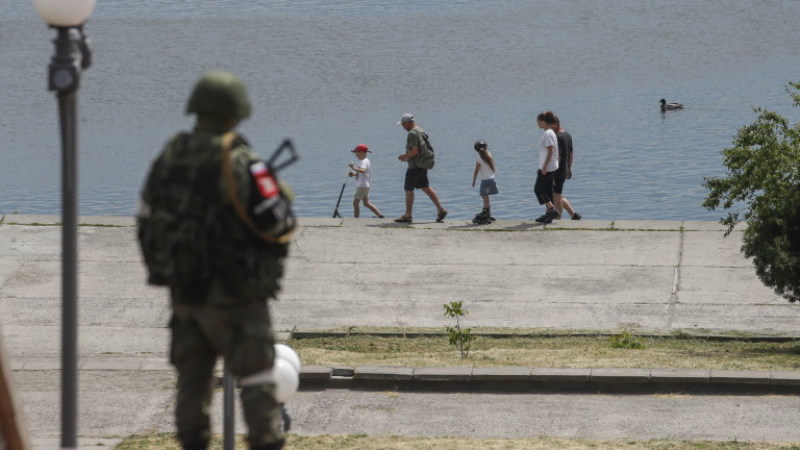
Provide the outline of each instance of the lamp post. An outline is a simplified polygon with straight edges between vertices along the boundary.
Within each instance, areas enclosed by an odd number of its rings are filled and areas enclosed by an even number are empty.
[[[91,54],[90,43],[83,31],[83,25],[94,8],[95,0],[33,0],[33,5],[43,20],[56,29],[55,52],[49,67],[49,90],[56,92],[59,110],[62,151],[62,353],[61,388],[61,449],[77,449],[78,386],[77,353],[77,194],[78,190],[77,175],[77,92],[79,88],[81,72],[91,65]]]

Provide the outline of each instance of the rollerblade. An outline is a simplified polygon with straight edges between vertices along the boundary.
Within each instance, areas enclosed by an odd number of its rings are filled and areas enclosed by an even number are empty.
[[[485,224],[489,224],[495,221],[496,219],[492,217],[489,208],[484,208],[480,213],[476,214],[472,221],[475,224],[481,225]]]

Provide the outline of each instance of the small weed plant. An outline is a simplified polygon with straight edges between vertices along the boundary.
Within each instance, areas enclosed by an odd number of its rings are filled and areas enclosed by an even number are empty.
[[[679,329],[672,332],[672,337],[679,340],[688,340],[693,338],[694,337],[690,334],[682,330]]]
[[[459,318],[470,314],[467,310],[463,308],[463,302],[459,301],[454,301],[443,305],[445,311],[444,315],[448,317],[455,318],[456,323],[454,327],[448,326],[446,327],[449,337],[449,344],[457,347],[462,358],[467,358],[473,341],[476,337],[471,334],[471,328],[462,328],[460,322]]]
[[[624,330],[618,335],[611,336],[609,339],[611,343],[612,348],[631,349],[640,349],[644,347],[640,340],[636,337],[628,330]]]

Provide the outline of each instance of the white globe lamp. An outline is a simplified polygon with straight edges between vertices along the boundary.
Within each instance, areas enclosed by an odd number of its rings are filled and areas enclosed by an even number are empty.
[[[281,359],[287,361],[295,370],[299,374],[301,371],[301,362],[296,352],[290,347],[286,345],[282,344],[275,344],[275,355],[276,359]]]
[[[42,19],[49,24],[58,27],[74,27],[79,26],[85,22],[91,14],[95,6],[96,0],[32,0],[34,7]]]
[[[299,387],[299,376],[290,363],[282,359],[276,359],[272,370],[275,384],[276,384],[276,401],[281,404],[284,404],[293,398]]]

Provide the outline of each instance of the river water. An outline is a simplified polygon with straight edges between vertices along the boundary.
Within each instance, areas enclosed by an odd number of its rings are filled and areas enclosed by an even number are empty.
[[[296,190],[298,216],[331,216],[356,144],[368,143],[375,178],[370,198],[388,218],[402,213],[404,164],[396,160],[404,148],[405,132],[396,123],[404,112],[413,113],[438,152],[431,180],[452,218],[470,219],[482,206],[476,189],[470,187],[475,157],[471,144],[478,138],[487,140],[497,162],[500,194],[491,199],[495,218],[530,219],[542,213],[532,194],[540,135],[534,116],[553,109],[573,136],[575,148],[574,178],[566,183],[565,195],[586,219],[642,219],[717,220],[723,213],[703,210],[703,177],[724,174],[719,151],[730,145],[737,128],[755,120],[754,105],[776,110],[796,123],[799,117],[784,89],[787,82],[800,80],[800,1],[623,0],[342,1],[280,0],[100,0],[86,28],[94,46],[94,65],[84,73],[80,97],[79,209],[82,215],[133,215],[144,176],[151,161],[171,133],[191,127],[192,120],[182,112],[194,81],[208,69],[228,69],[244,78],[254,102],[254,115],[240,127],[261,154],[268,155],[286,136],[293,139],[303,159],[282,174]],[[45,89],[54,33],[41,22],[29,2],[4,0],[0,11],[0,214],[60,214],[60,150],[55,97]],[[424,195],[418,193],[415,220],[433,219],[436,211]],[[661,113],[658,102],[661,98],[686,104],[684,110]],[[348,180],[340,210],[349,216],[354,185]]]

